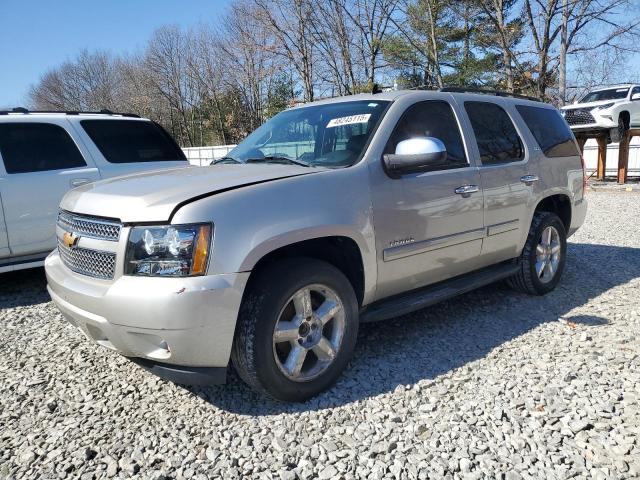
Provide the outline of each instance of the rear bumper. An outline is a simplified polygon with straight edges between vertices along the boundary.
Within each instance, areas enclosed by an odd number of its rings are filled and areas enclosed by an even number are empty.
[[[45,261],[48,289],[52,299],[69,323],[77,327],[91,340],[125,356],[146,360],[155,364],[151,371],[174,373],[178,370],[205,373],[196,369],[209,368],[227,369],[237,316],[248,273],[185,278],[151,278],[123,276],[109,282],[86,277],[70,271],[61,261],[55,250]]]
[[[567,237],[569,237],[575,233],[583,224],[585,220],[587,212],[587,208],[588,204],[583,192],[582,199],[574,201],[571,218],[571,224],[568,232],[567,233]]]

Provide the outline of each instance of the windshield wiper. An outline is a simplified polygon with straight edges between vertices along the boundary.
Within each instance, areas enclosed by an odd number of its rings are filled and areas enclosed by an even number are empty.
[[[215,160],[210,164],[212,165],[230,163],[243,163],[238,160],[232,157],[228,156],[225,156]]]
[[[250,158],[245,160],[246,163],[280,163],[297,165],[306,167],[310,167],[310,164],[300,160],[282,156],[270,155],[262,157]]]

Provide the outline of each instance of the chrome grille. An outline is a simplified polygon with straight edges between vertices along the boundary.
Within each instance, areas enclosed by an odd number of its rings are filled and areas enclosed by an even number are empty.
[[[58,224],[63,230],[78,234],[82,236],[101,240],[114,241],[118,241],[122,227],[119,223],[87,216],[78,215],[60,210],[58,217]]]
[[[596,123],[594,118],[588,109],[572,109],[570,110],[565,110],[565,119],[569,125],[578,125],[589,124]]]
[[[101,252],[93,250],[75,247],[71,248],[67,247],[58,239],[58,248],[59,254],[64,264],[71,270],[77,273],[101,279],[113,279],[115,273],[116,257],[116,253],[106,252]]]

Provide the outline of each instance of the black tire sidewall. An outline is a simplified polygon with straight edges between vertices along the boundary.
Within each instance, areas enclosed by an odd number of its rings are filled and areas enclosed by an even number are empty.
[[[254,319],[256,326],[253,346],[254,350],[255,372],[262,387],[276,399],[287,401],[303,401],[314,396],[330,387],[348,364],[355,346],[358,328],[358,303],[350,282],[339,270],[328,263],[313,259],[300,258],[272,270],[270,275],[265,276],[263,282],[269,282],[269,285],[260,285],[261,301],[260,315]],[[345,330],[341,345],[333,362],[320,376],[305,382],[295,382],[287,378],[279,369],[274,357],[272,340],[273,332],[281,310],[294,293],[305,286],[313,284],[322,284],[332,289],[340,298],[345,310]]]
[[[562,276],[566,262],[567,244],[566,230],[563,223],[559,217],[552,213],[546,213],[542,221],[538,224],[533,233],[527,241],[531,242],[528,249],[529,254],[527,259],[524,260],[528,262],[529,270],[530,280],[537,293],[541,294],[545,294],[555,289]],[[536,248],[543,232],[548,226],[552,226],[558,231],[561,249],[560,262],[553,278],[550,282],[544,283],[538,277],[535,266],[537,258],[536,255]]]

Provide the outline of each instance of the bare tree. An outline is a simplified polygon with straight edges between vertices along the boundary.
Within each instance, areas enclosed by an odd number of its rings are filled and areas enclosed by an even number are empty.
[[[343,6],[342,10],[356,28],[359,34],[354,45],[358,50],[368,83],[372,85],[376,83],[376,72],[382,51],[382,45],[389,33],[392,18],[398,5],[398,0],[351,0]]]
[[[637,42],[640,36],[640,18],[636,4],[627,0],[562,0],[562,10],[561,35],[559,59],[559,97],[563,104],[567,99],[567,56],[580,54],[585,56],[589,52],[598,51],[604,53],[614,51],[618,54],[638,51]]]
[[[265,46],[268,50],[285,58],[295,70],[303,87],[305,102],[314,100],[315,75],[314,68],[316,50],[312,37],[312,18],[314,6],[312,0],[252,0],[253,9],[249,11],[254,13],[255,17],[272,36],[274,41],[271,45]]]

